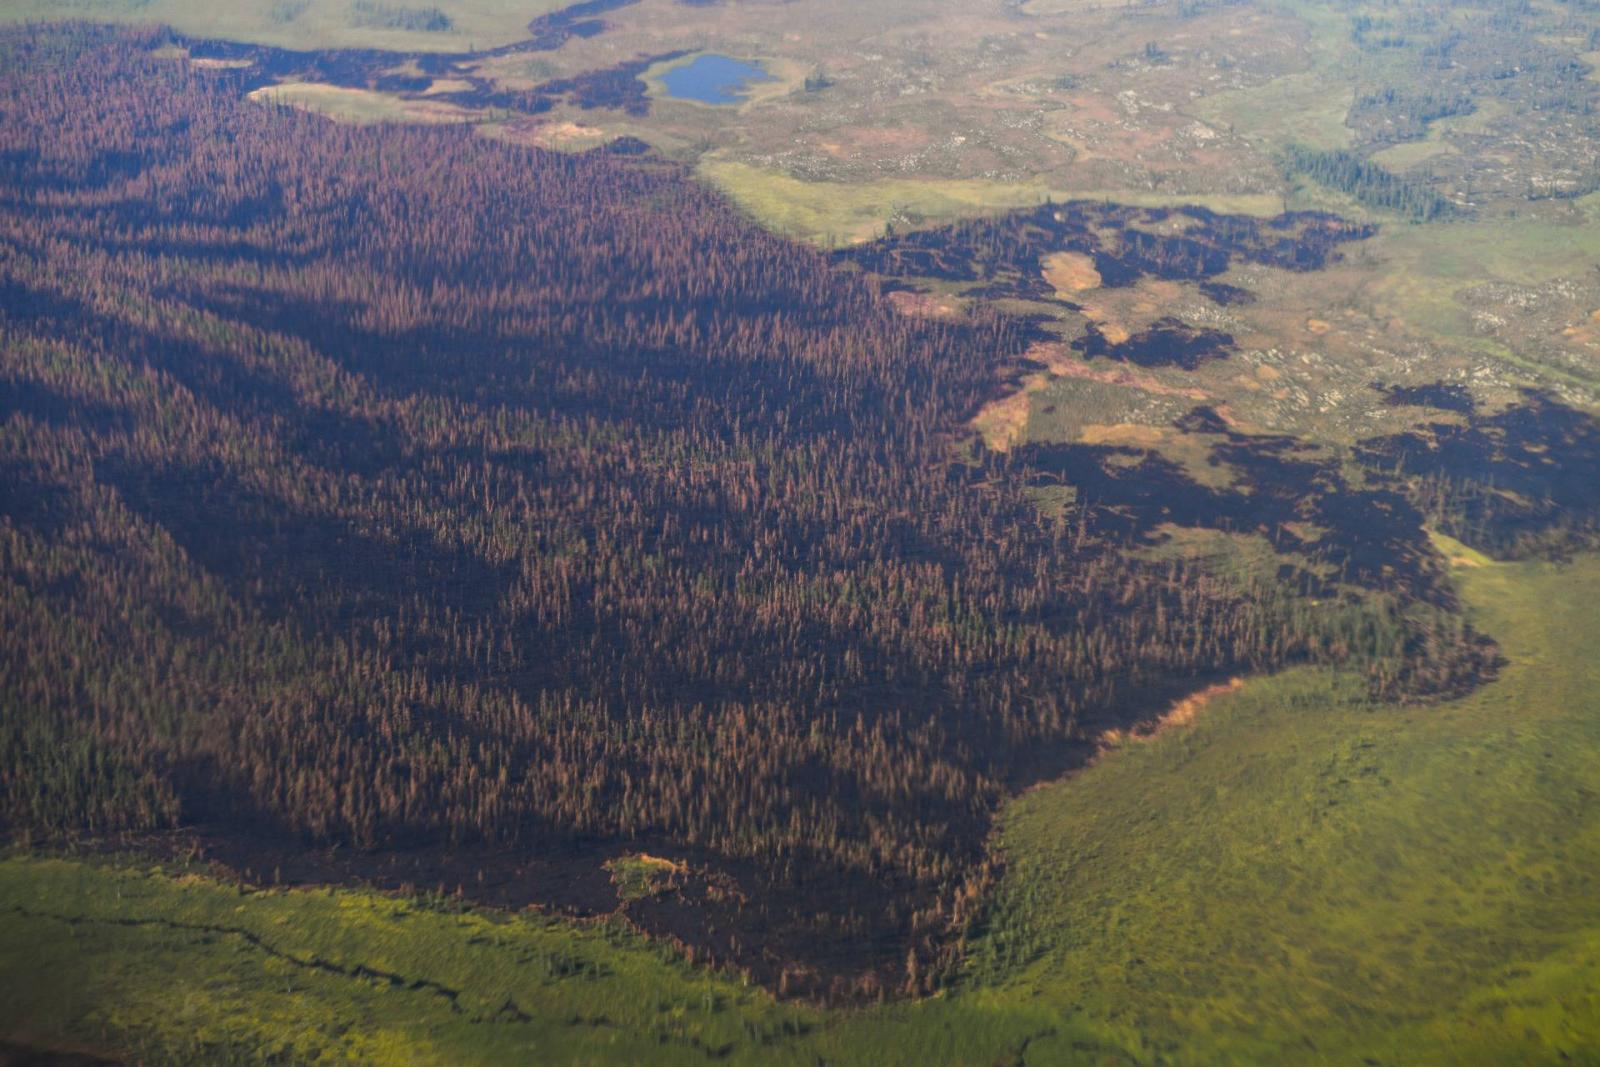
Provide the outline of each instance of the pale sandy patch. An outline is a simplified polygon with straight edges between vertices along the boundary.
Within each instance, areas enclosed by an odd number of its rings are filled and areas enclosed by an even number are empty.
[[[1060,295],[1066,296],[1099,288],[1103,281],[1095,266],[1091,256],[1073,252],[1059,252],[1046,257],[1042,264],[1042,276]]]
[[[590,146],[603,142],[609,136],[603,128],[584,125],[573,121],[531,122],[525,120],[502,125],[495,130],[495,135],[501,139],[521,144],[548,149],[557,149]]]
[[[1169,386],[1151,376],[1128,369],[1100,369],[1075,360],[1064,360],[1059,363],[1050,365],[1050,370],[1058,376],[1094,381],[1099,383],[1139,389],[1156,395],[1173,396],[1200,401],[1211,400],[1210,395],[1201,389]]]
[[[1037,374],[1028,377],[1018,392],[985,405],[974,419],[972,426],[983,438],[987,446],[993,451],[1006,452],[1020,440],[1029,420],[1032,396],[1048,383],[1048,375]]]
[[[1126,342],[1132,334],[1120,321],[1114,318],[1111,309],[1102,301],[1085,301],[1081,305],[1081,313],[1093,323],[1110,344],[1120,344]]]
[[[1090,424],[1083,427],[1078,437],[1078,443],[1090,445],[1157,449],[1166,439],[1166,431],[1159,427],[1129,423],[1113,424]]]
[[[1027,425],[1031,409],[1031,397],[1057,378],[1071,378],[1136,389],[1158,395],[1175,396],[1197,401],[1211,400],[1210,395],[1202,390],[1169,386],[1151,376],[1121,367],[1104,369],[1087,366],[1059,342],[1040,342],[1031,347],[1026,355],[1029,360],[1044,366],[1045,371],[1026,377],[1017,392],[987,404],[972,421],[971,427],[983,437],[987,446],[995,451],[1006,452],[1019,441]],[[1130,426],[1117,432],[1132,434],[1146,430],[1159,434],[1157,429]]]
[[[249,99],[282,104],[303,110],[323,114],[334,119],[357,123],[380,122],[408,122],[426,124],[463,122],[475,119],[477,113],[440,101],[410,100],[368,90],[333,86],[320,83],[288,82],[260,88],[248,94]]]

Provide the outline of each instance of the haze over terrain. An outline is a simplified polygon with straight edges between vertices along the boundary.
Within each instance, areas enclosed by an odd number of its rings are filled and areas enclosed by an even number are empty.
[[[1600,555],[1600,11],[1578,0],[1460,2],[787,0],[281,0],[12,1],[0,5],[0,1058],[0,1063],[1489,1064],[1600,1061]]]

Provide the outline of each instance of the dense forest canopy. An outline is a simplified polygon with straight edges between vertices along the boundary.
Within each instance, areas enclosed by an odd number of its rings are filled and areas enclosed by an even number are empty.
[[[1029,324],[980,310],[955,322],[901,315],[870,278],[757,228],[668,162],[603,150],[573,157],[495,142],[458,128],[354,127],[243,99],[235,74],[160,56],[161,35],[77,27],[10,31],[0,43],[0,679],[0,816],[15,834],[143,832],[192,825],[380,850],[480,843],[565,854],[587,842],[642,839],[766,890],[748,904],[805,942],[886,930],[896,976],[964,925],[986,880],[989,818],[1011,788],[1069,765],[1119,706],[1220,674],[1310,659],[1360,662],[1391,696],[1450,690],[1469,682],[1493,655],[1461,620],[1421,537],[1421,515],[1396,494],[1382,505],[1417,548],[1409,584],[1343,582],[1313,561],[1292,578],[1227,576],[1125,550],[1146,533],[1086,505],[1042,514],[1027,495],[1040,476],[1016,459],[956,448],[964,424],[1017,374],[1033,336]],[[723,933],[701,932],[720,958],[774,967]],[[880,888],[834,899],[815,887],[837,881]]]

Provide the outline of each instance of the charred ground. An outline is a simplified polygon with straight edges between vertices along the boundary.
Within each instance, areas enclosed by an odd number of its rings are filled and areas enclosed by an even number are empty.
[[[1415,403],[1461,414],[1460,422],[1431,421],[1410,432],[1364,440],[1356,452],[1374,471],[1425,510],[1435,526],[1495,557],[1505,559],[1563,555],[1600,542],[1600,423],[1534,389],[1526,392],[1521,403],[1500,412],[1481,413],[1457,392],[1438,386],[1424,394],[1391,392]]]
[[[646,114],[651,104],[641,75],[650,65],[684,55],[675,51],[623,61],[610,68],[586,71],[569,78],[549,80],[530,89],[504,89],[478,70],[486,61],[558,50],[571,39],[594,37],[607,29],[603,14],[634,4],[638,0],[591,0],[538,17],[528,23],[529,39],[493,49],[461,53],[401,52],[378,49],[331,49],[304,51],[213,39],[188,39],[173,34],[171,44],[202,63],[224,64],[241,72],[244,83],[259,90],[284,81],[306,81],[339,88],[369,90],[392,94],[402,100],[417,100],[526,115],[544,114],[562,100],[580,109],[609,108],[633,115]],[[463,87],[441,92],[428,91],[441,78]]]
[[[1286,213],[1270,219],[1218,214],[1202,207],[1146,208],[1092,201],[1074,201],[897,234],[838,253],[839,259],[881,276],[975,284],[968,296],[1067,301],[1046,278],[1049,256],[1071,252],[1091,259],[1097,287],[1123,288],[1149,276],[1207,282],[1239,263],[1256,263],[1302,271],[1319,269],[1337,254],[1341,244],[1370,236],[1374,229],[1319,212]],[[1238,287],[1222,286],[1206,293],[1221,304],[1244,299]]]

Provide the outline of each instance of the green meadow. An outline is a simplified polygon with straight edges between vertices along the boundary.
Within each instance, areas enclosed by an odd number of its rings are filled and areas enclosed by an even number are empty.
[[[1443,542],[1479,626],[1499,640],[1507,661],[1499,680],[1456,702],[1414,708],[1370,704],[1357,677],[1310,668],[1252,681],[1204,706],[1192,723],[1120,745],[1084,772],[1016,799],[998,834],[1009,864],[987,924],[973,939],[959,980],[932,999],[842,1012],[780,1002],[731,978],[694,969],[614,922],[590,924],[465,910],[449,902],[344,890],[247,891],[196,874],[113,860],[14,854],[0,863],[0,1029],[27,1045],[119,1051],[142,1063],[245,1062],[415,1064],[639,1063],[866,1064],[1276,1063],[1423,1064],[1600,1063],[1600,674],[1591,639],[1600,629],[1600,562],[1496,564]]]
[[[390,49],[400,51],[468,51],[507,44],[526,38],[526,24],[535,17],[568,6],[568,0],[371,0],[364,5],[351,0],[267,0],[246,4],[205,3],[198,0],[9,0],[0,6],[0,22],[70,19],[167,25],[186,35],[246,41],[298,49],[350,47]],[[421,17],[408,29],[406,15],[435,16],[435,22]]]
[[[975,215],[1036,206],[1047,201],[1114,199],[1120,203],[1142,206],[1200,205],[1219,212],[1272,216],[1282,210],[1282,197],[1270,194],[1207,195],[1153,193],[1135,190],[1078,190],[1057,188],[1045,181],[1020,182],[979,179],[891,178],[859,182],[811,181],[707,153],[697,165],[697,174],[763,225],[791,237],[827,247],[857,243],[882,236],[886,224],[907,213],[927,223],[949,222]]]

